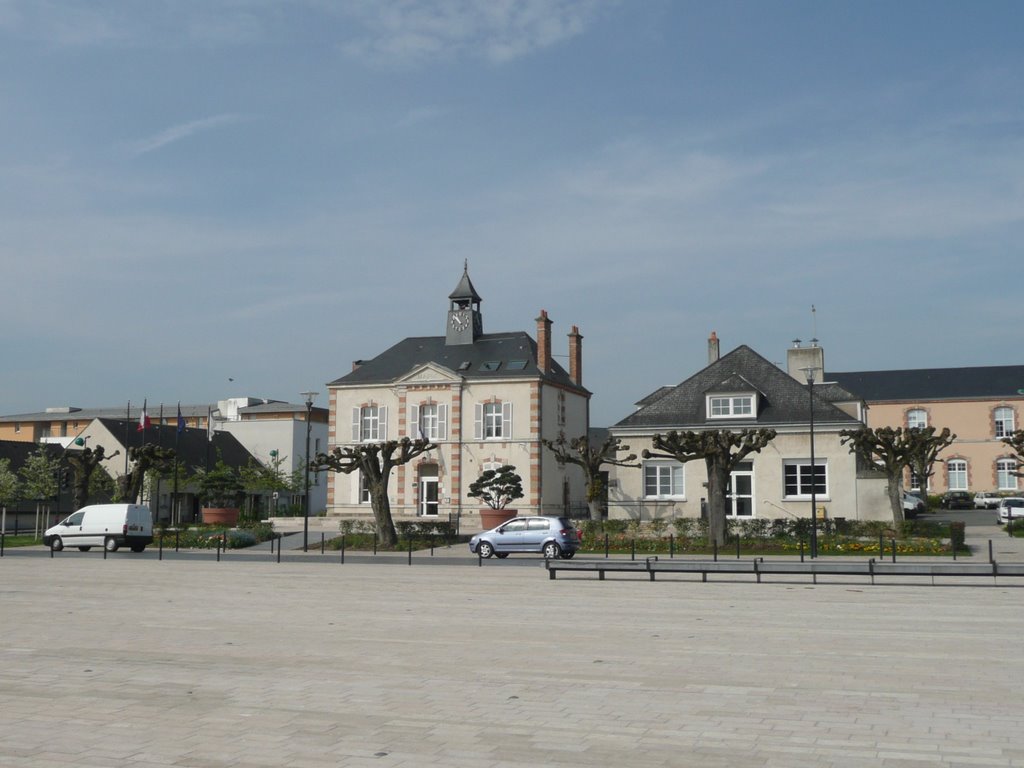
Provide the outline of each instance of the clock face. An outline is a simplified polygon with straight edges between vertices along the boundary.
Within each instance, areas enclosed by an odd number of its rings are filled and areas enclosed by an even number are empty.
[[[469,327],[470,321],[469,313],[464,311],[457,312],[453,312],[450,320],[452,328],[457,331],[462,331]]]

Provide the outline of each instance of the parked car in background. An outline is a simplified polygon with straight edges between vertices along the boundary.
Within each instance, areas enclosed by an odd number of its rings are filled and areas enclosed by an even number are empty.
[[[568,518],[540,516],[515,517],[493,529],[476,534],[470,539],[469,548],[472,553],[478,553],[481,558],[489,558],[493,555],[503,559],[513,552],[543,553],[546,558],[571,559],[579,547],[580,538],[574,525]]]
[[[993,509],[997,508],[1002,497],[995,493],[989,492],[977,492],[974,497],[974,507],[978,509]]]
[[[1001,499],[999,505],[996,509],[997,524],[1006,524],[1012,519],[1015,525],[1020,521],[1024,521],[1024,498],[1020,497],[1006,497]]]
[[[974,498],[968,491],[948,491],[941,497],[940,506],[947,509],[974,509]]]
[[[924,502],[920,497],[908,492],[903,492],[902,497],[903,512],[906,519],[913,519],[925,512],[927,508]]]

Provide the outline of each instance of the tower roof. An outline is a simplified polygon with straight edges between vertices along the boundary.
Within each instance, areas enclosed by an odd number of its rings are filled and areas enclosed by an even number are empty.
[[[468,300],[479,303],[482,299],[477,292],[470,279],[468,273],[468,262],[464,264],[464,272],[457,286],[449,296],[449,300]]]

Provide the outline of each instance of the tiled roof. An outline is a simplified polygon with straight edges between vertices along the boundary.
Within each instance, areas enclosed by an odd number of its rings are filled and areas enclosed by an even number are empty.
[[[174,425],[154,425],[146,429],[146,442],[159,444],[165,447],[176,447],[180,463],[190,468],[206,466],[208,456],[210,466],[214,465],[220,456],[228,466],[237,468],[244,466],[251,460],[256,463],[255,457],[230,433],[225,431],[213,431],[212,441],[208,441],[208,434],[206,428],[185,428],[178,436]],[[99,420],[123,445],[126,439],[129,447],[136,447],[142,444],[143,433],[137,430],[137,424],[133,421],[103,418]],[[113,450],[114,446],[106,446],[108,453]]]
[[[357,369],[329,383],[328,386],[385,384],[395,381],[421,365],[434,363],[468,379],[540,378],[585,393],[585,389],[575,384],[561,365],[552,359],[550,372],[542,375],[537,365],[537,343],[525,332],[483,334],[472,344],[448,345],[444,336],[406,338],[371,360],[362,361]],[[523,366],[509,365],[517,360]]]
[[[705,429],[712,426],[734,429],[808,424],[809,418],[809,397],[806,384],[800,382],[743,344],[737,348],[619,422],[614,426],[624,428]],[[706,412],[706,393],[725,390],[736,391],[735,386],[740,383],[761,393],[759,412],[750,418],[708,419]],[[837,408],[815,387],[814,413],[816,423],[855,426],[860,422]]]
[[[1024,365],[1004,366],[921,369],[879,371],[828,373],[826,379],[857,393],[867,402],[940,400],[981,398],[986,399],[1013,398],[1020,397],[1024,388]]]

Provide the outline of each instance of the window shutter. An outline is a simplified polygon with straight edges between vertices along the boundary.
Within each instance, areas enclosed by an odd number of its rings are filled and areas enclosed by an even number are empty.
[[[379,419],[379,440],[382,441],[387,440],[387,406],[380,406],[378,411]]]
[[[410,423],[408,436],[412,439],[415,440],[420,438],[419,421],[419,405],[410,405]]]
[[[512,402],[504,402],[502,405],[502,435],[503,439],[512,439],[513,435],[512,428]]]
[[[351,438],[352,442],[359,442],[361,438],[360,427],[360,408],[354,407],[352,410],[352,425]]]
[[[483,403],[476,403],[474,406],[474,439],[479,440],[483,439]]]
[[[440,404],[438,407],[438,440],[447,440],[447,411],[448,407],[447,404]]]

